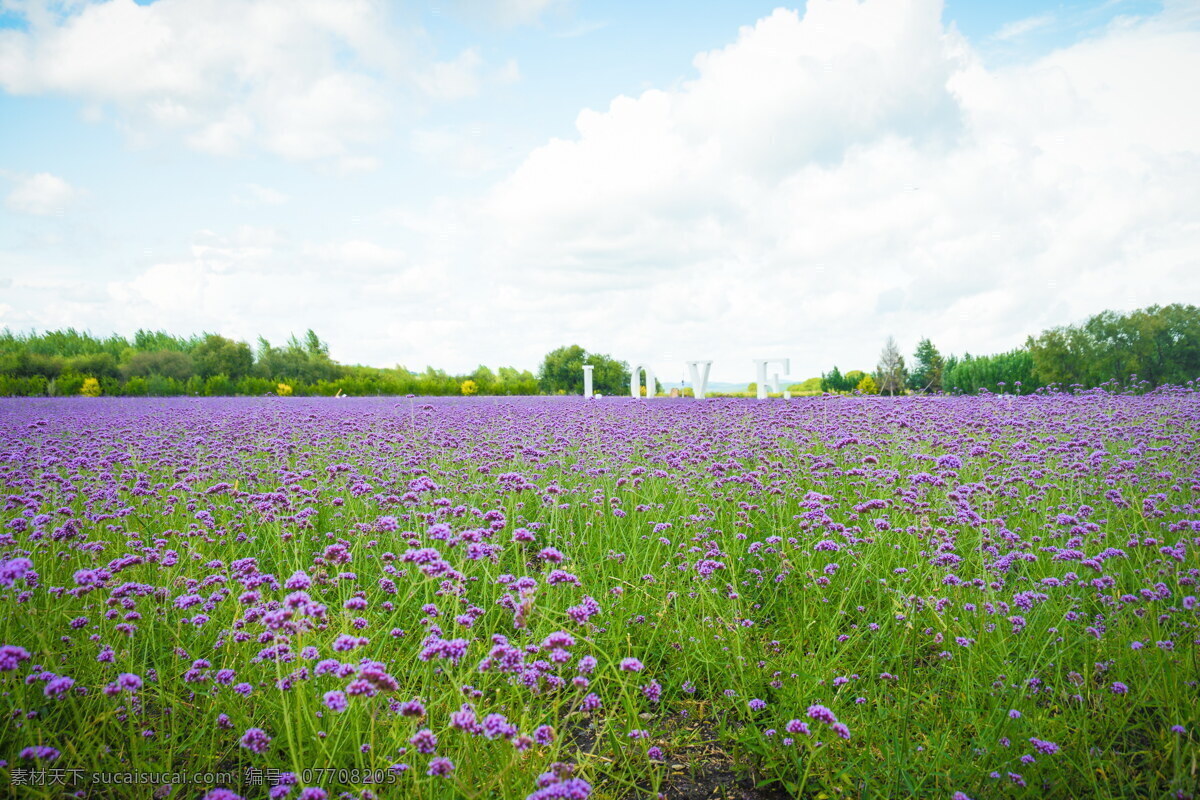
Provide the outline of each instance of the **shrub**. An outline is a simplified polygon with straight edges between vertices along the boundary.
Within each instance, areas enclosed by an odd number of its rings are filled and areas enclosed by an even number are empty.
[[[872,376],[866,375],[860,380],[856,386],[856,390],[864,394],[878,394],[879,390],[877,385]]]

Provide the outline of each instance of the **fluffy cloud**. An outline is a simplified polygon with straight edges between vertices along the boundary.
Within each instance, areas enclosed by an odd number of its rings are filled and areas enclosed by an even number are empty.
[[[91,109],[115,107],[127,128],[140,136],[164,130],[177,133],[196,149],[224,156],[257,148],[296,160],[359,158],[353,152],[383,137],[405,94],[423,90],[440,97],[473,93],[482,63],[473,50],[456,60],[427,67],[412,43],[417,39],[388,18],[388,5],[366,0],[163,0],[142,6],[127,0],[89,3],[17,3],[14,9],[27,23],[24,29],[0,29],[0,88],[15,94],[59,93],[84,99]]]
[[[466,17],[483,19],[495,24],[510,26],[529,24],[536,22],[547,12],[556,6],[560,7],[566,4],[563,0],[453,0],[453,4],[458,12]]]
[[[246,183],[231,196],[234,202],[241,205],[275,206],[287,203],[291,198],[285,193],[269,187],[253,183]]]
[[[468,321],[456,306],[454,286],[465,283],[462,275],[426,264],[416,267],[399,248],[366,239],[324,242],[297,242],[274,229],[244,228],[231,233],[199,232],[186,256],[153,263],[125,279],[109,280],[100,287],[85,282],[80,304],[65,307],[56,302],[39,323],[39,327],[73,324],[62,319],[87,318],[94,329],[130,332],[139,326],[185,333],[210,330],[252,342],[260,334],[277,343],[310,327],[333,342],[333,356],[344,361],[388,365],[402,362],[419,369],[430,363],[441,365],[476,356],[460,346]],[[0,313],[0,325],[23,322],[21,315]],[[19,300],[32,295],[38,287],[22,280]]]
[[[472,369],[478,362],[533,367],[549,348],[572,341],[633,361],[646,361],[671,380],[684,358],[715,358],[713,380],[750,380],[752,357],[790,356],[798,379],[831,367],[870,368],[889,333],[909,352],[922,335],[949,351],[991,352],[1019,345],[1027,334],[1100,311],[1196,299],[1200,286],[1200,108],[1190,76],[1200,73],[1200,19],[1193,3],[1171,3],[1150,18],[1122,18],[1073,44],[1027,63],[989,64],[943,17],[937,0],[812,0],[803,13],[781,10],[742,29],[728,46],[696,56],[693,79],[579,113],[574,137],[546,142],[478,197],[430,197],[423,207],[377,215],[337,241],[296,242],[261,230],[202,236],[192,249],[108,285],[106,299],[84,310],[62,304],[36,322],[125,329],[125,322],[277,338],[311,325],[332,341],[335,357],[370,363]],[[132,89],[125,106],[154,107],[164,120],[218,151],[252,139],[297,157],[346,151],[345,136],[308,131],[298,110],[297,132],[265,130],[276,118],[242,89],[212,103],[224,128],[188,123],[191,98],[209,96],[185,79],[205,70],[147,77],[170,90]],[[407,139],[420,154],[468,174],[496,166],[493,156],[469,129],[430,123]],[[424,69],[426,94],[453,97],[477,92],[486,70],[469,49],[442,71]],[[358,94],[352,84],[318,88],[322,78],[341,73],[336,62],[328,71],[301,65],[304,102],[352,109],[373,90],[369,70]],[[33,47],[17,33],[0,41],[0,75],[13,82],[35,80],[10,66],[14,46]],[[94,9],[88,5],[65,23],[55,16],[44,30],[66,29]],[[315,3],[291,22],[303,30]],[[270,197],[244,186],[244,197],[262,202]],[[30,305],[14,286],[14,309]],[[4,312],[0,322],[30,323]],[[148,7],[177,11],[169,0]]]
[[[19,180],[6,197],[5,204],[9,210],[19,213],[41,216],[53,215],[62,212],[78,196],[78,191],[62,178],[48,173],[38,173]]]
[[[698,76],[675,89],[616,98],[606,110],[580,113],[577,137],[540,146],[484,203],[497,275],[528,292],[561,291],[553,302],[605,310],[568,331],[584,339],[614,342],[626,358],[652,360],[665,351],[716,357],[721,374],[762,353],[791,354],[801,376],[832,365],[871,367],[885,336],[895,332],[906,349],[927,334],[945,349],[983,351],[1016,346],[1030,333],[1101,310],[1193,299],[1200,288],[1200,108],[1189,76],[1200,73],[1200,32],[1176,13],[1143,20],[1121,19],[1099,34],[1026,65],[989,69],[955,30],[943,25],[937,0],[811,0],[804,14],[780,10],[741,31],[735,43],[695,58]]]

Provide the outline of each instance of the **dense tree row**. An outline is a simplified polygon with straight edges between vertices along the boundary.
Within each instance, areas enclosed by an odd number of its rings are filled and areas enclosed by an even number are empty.
[[[535,394],[539,390],[537,378],[530,372],[502,366],[496,373],[484,365],[467,375],[453,375],[430,367],[418,374],[406,369],[340,365],[329,356],[327,345],[310,329],[301,340],[293,336],[280,348],[260,337],[254,350],[246,343],[211,334],[183,338],[163,332],[139,331],[130,339],[116,335],[103,338],[69,329],[35,334],[0,333],[0,395],[63,396],[85,393],[85,382],[91,378],[99,394],[132,396],[293,394],[298,395],[382,395]]]
[[[1150,385],[1180,384],[1200,377],[1200,309],[1190,305],[1173,304],[1164,307],[1154,306],[1124,314],[1106,311],[1092,317],[1082,324],[1051,329],[1028,341],[1026,346],[1033,356],[1035,375],[1044,383],[1093,386],[1112,381],[1121,383],[1146,382]]]
[[[996,355],[943,357],[930,339],[922,339],[914,354],[913,367],[910,371],[891,336],[884,347],[874,374],[867,376],[857,370],[843,375],[836,366],[820,377],[823,391],[876,393],[927,392],[990,392],[1029,393],[1046,386],[1091,388],[1102,385],[1143,388],[1167,384],[1182,384],[1200,377],[1200,309],[1190,305],[1172,304],[1165,307],[1152,306],[1125,314],[1105,310],[1081,324],[1050,329],[1028,339],[1024,347]]]
[[[340,365],[330,357],[327,345],[311,330],[277,347],[260,336],[255,347],[213,333],[183,338],[159,331],[140,330],[131,338],[115,335],[103,338],[71,329],[36,334],[0,333],[0,395],[53,396],[92,394],[141,396],[258,394],[335,395],[468,395],[581,394],[583,389],[583,364],[593,365],[593,390],[610,396],[629,392],[629,364],[572,344],[547,353],[537,375],[503,366],[496,373],[483,365],[467,375],[453,375],[429,367],[419,374],[406,369]],[[1200,377],[1200,309],[1190,305],[1148,306],[1126,314],[1104,311],[1080,324],[1050,329],[1028,339],[1024,347],[991,356],[943,356],[929,338],[920,340],[909,368],[894,339],[888,338],[873,374],[855,369],[843,374],[837,366],[817,379],[790,387],[794,391],[883,393],[988,392],[1028,393],[1049,386],[1088,388],[1101,385],[1143,388],[1169,383],[1181,384]]]

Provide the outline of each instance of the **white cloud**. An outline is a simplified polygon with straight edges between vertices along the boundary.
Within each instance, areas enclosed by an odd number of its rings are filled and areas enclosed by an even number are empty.
[[[513,26],[535,23],[545,14],[553,8],[566,6],[565,0],[454,0],[455,7],[463,15],[482,19],[504,26]]]
[[[443,167],[460,174],[478,174],[496,169],[499,164],[498,157],[487,143],[480,126],[464,127],[419,128],[411,133],[411,144],[413,151],[436,162]]]
[[[473,96],[478,94],[481,82],[480,70],[484,62],[476,48],[469,48],[461,52],[454,60],[434,64],[417,78],[418,86],[432,98],[444,100],[455,100]]]
[[[1002,41],[1007,41],[1019,38],[1031,32],[1045,28],[1053,24],[1056,18],[1053,14],[1045,14],[1028,17],[1010,22],[1005,24],[995,33],[993,38]]]
[[[187,333],[206,330],[249,341],[262,334],[275,343],[310,327],[333,342],[333,356],[344,361],[388,365],[403,361],[418,367],[470,356],[441,334],[463,328],[453,289],[444,284],[448,272],[414,264],[399,247],[366,239],[319,242],[295,242],[274,229],[243,228],[227,234],[198,231],[189,252],[177,258],[153,263],[126,278],[110,280],[99,286],[85,281],[82,305],[48,310],[38,326],[74,324],[70,320],[86,316],[91,327],[131,333],[138,326]],[[0,324],[17,322],[0,314]]]
[[[388,269],[394,269],[404,266],[407,260],[403,251],[397,248],[385,246],[368,240],[354,239],[340,242],[306,246],[303,251],[320,262],[330,263],[345,271],[365,271],[373,273]]]
[[[0,30],[0,88],[15,94],[59,93],[82,98],[94,114],[105,104],[119,110],[132,131],[158,130],[177,131],[195,148],[219,154],[239,153],[253,145],[288,158],[312,159],[342,156],[355,147],[380,137],[395,99],[387,78],[404,74],[407,47],[388,22],[383,5],[365,0],[287,2],[283,0],[164,0],[143,6],[124,0],[95,3],[27,4],[20,6],[29,28]]]
[[[253,183],[246,183],[237,191],[233,195],[234,202],[243,205],[252,205],[275,206],[289,202],[291,198],[285,193],[272,188]]]
[[[511,312],[531,321],[522,336],[542,347],[573,336],[608,343],[625,358],[651,360],[666,351],[715,357],[722,376],[760,353],[788,350],[805,375],[840,361],[843,367],[871,367],[886,334],[897,333],[906,349],[926,334],[947,350],[993,351],[1020,345],[1028,334],[1102,310],[1193,299],[1200,287],[1200,109],[1189,76],[1200,73],[1200,32],[1160,17],[1122,23],[1030,64],[990,71],[955,30],[942,25],[937,0],[813,0],[804,15],[781,10],[741,31],[734,44],[696,57],[697,77],[675,89],[616,98],[606,111],[582,111],[574,139],[552,141],[537,149],[483,201],[474,246],[487,251],[493,279],[513,289]]]
[[[6,197],[5,204],[9,210],[19,213],[41,216],[47,216],[62,213],[78,195],[78,191],[62,178],[48,173],[38,173],[19,180]]]
[[[1106,309],[1195,300],[1200,288],[1200,113],[1191,76],[1200,73],[1200,19],[1180,3],[1149,19],[1126,19],[1033,62],[989,67],[942,16],[937,0],[813,0],[804,15],[780,10],[741,31],[728,46],[697,56],[692,80],[580,112],[574,137],[548,141],[486,191],[467,198],[429,194],[422,206],[380,216],[341,238],[296,243],[275,232],[249,230],[201,237],[192,248],[111,285],[108,300],[81,317],[96,329],[138,323],[276,339],[310,326],[331,339],[335,356],[351,361],[468,370],[481,363],[534,367],[548,349],[572,341],[633,361],[647,361],[671,379],[683,358],[715,358],[713,380],[751,380],[754,356],[790,355],[798,379],[830,367],[871,368],[886,335],[895,334],[907,352],[928,335],[945,351],[995,352],[1022,344],[1026,335]],[[493,166],[484,135],[431,121],[409,137],[417,152],[462,173]],[[264,118],[249,112],[246,132],[233,112],[227,132],[213,131],[212,149],[260,141],[299,157],[344,147],[333,168],[353,169],[345,138],[308,135],[290,146],[260,129]],[[425,87],[442,98],[466,96],[488,82],[479,53],[467,49]],[[157,110],[164,122],[199,135],[181,91]],[[357,102],[352,88],[301,93],[315,105]]]

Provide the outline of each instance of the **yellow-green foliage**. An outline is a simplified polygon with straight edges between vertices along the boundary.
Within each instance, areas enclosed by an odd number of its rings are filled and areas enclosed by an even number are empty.
[[[96,397],[100,396],[102,391],[98,379],[94,377],[88,377],[83,382],[80,392],[83,396],[90,397]]]
[[[461,383],[460,389],[463,396],[470,396],[476,394],[478,390],[478,386],[476,382],[470,378]]]
[[[878,387],[872,376],[866,375],[857,384],[856,389],[863,394],[878,394]]]
[[[275,389],[278,396],[289,396],[293,394],[293,388],[288,384],[280,382]]]

